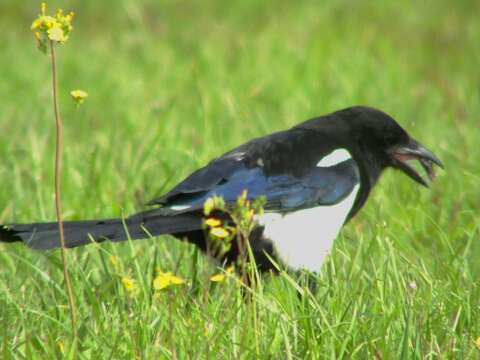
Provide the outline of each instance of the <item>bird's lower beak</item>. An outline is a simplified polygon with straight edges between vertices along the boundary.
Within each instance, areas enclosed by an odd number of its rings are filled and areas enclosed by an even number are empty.
[[[394,148],[392,152],[393,164],[395,167],[401,170],[414,180],[426,187],[429,187],[429,182],[417,172],[413,166],[407,162],[411,160],[418,160],[425,171],[430,181],[433,181],[435,174],[433,164],[437,165],[442,168],[444,168],[443,163],[429,150],[412,138],[408,145]]]

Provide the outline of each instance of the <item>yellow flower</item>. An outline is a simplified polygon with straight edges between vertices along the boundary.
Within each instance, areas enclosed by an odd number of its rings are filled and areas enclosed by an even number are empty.
[[[59,350],[63,355],[64,351],[64,342],[61,340],[60,339],[57,343],[57,345],[59,349]]]
[[[63,10],[58,9],[55,16],[46,15],[46,3],[41,3],[41,11],[37,18],[31,23],[31,30],[35,32],[35,36],[37,40],[39,47],[42,52],[46,52],[46,48],[48,41],[59,43],[67,42],[69,33],[73,30],[72,22],[75,13],[71,12],[67,15],[64,15]]]
[[[213,198],[209,198],[205,201],[204,206],[204,214],[208,216],[212,211],[213,210],[215,205],[214,202]]]
[[[475,340],[475,344],[479,350],[480,348],[480,337],[479,337]]]
[[[134,292],[137,290],[137,286],[135,280],[128,277],[124,276],[121,280],[124,287],[128,292]]]
[[[218,238],[225,238],[229,236],[229,232],[225,229],[221,227],[215,227],[217,228],[212,228],[210,231],[210,235],[211,235]]]
[[[112,255],[112,256],[109,257],[109,260],[112,266],[117,269],[119,266],[119,262],[118,257]]]
[[[52,28],[56,25],[58,25],[57,19],[53,17],[44,15],[41,15],[31,23],[31,30],[41,30],[45,31]]]
[[[216,274],[210,277],[210,281],[215,282],[222,282],[224,281],[226,277],[225,274],[219,273],[220,274]]]
[[[213,228],[214,227],[218,227],[222,224],[220,220],[215,218],[208,218],[205,222],[206,225]]]
[[[210,281],[215,282],[223,282],[234,270],[234,268],[235,267],[231,266],[227,268],[224,273],[219,273],[214,275],[210,277]]]
[[[53,41],[62,42],[66,41],[66,37],[63,30],[58,26],[55,26],[47,30],[48,38]]]
[[[228,237],[230,234],[227,230],[221,227],[215,227],[210,230],[210,234],[218,238],[223,238],[221,239]]]
[[[88,96],[88,93],[82,90],[78,89],[76,90],[72,90],[70,93],[71,96],[74,102],[78,105],[82,104]]]
[[[174,275],[170,272],[159,272],[159,273],[153,282],[153,286],[155,290],[161,290],[166,288],[172,285],[177,285],[184,284],[185,282],[186,281],[182,278]]]
[[[70,13],[65,16],[65,18],[66,22],[71,23],[71,22],[73,19],[75,15],[75,14],[72,10]]]
[[[211,332],[212,324],[209,323],[205,323],[204,328],[204,336],[207,337],[208,337],[209,333]]]

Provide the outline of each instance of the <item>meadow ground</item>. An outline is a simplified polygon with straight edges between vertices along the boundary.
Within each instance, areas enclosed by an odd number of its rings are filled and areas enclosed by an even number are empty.
[[[355,104],[373,105],[389,113],[444,161],[446,168],[429,191],[418,186],[402,174],[391,171],[384,175],[363,211],[343,231],[318,277],[318,294],[300,299],[287,275],[276,278],[264,277],[250,304],[245,302],[234,279],[212,284],[208,278],[219,270],[192,247],[167,237],[129,243],[93,245],[68,252],[79,319],[79,344],[75,351],[70,340],[70,323],[58,251],[35,252],[18,245],[0,245],[0,358],[43,359],[77,354],[79,358],[244,358],[375,358],[379,359],[478,358],[480,330],[480,148],[480,30],[478,1],[423,1],[411,6],[399,1],[366,2],[332,1],[144,1],[105,1],[58,1],[48,4],[76,11],[75,29],[68,43],[59,50],[62,112],[65,124],[63,194],[65,218],[74,219],[120,216],[142,208],[143,203],[162,192],[213,157],[253,137],[289,127],[305,119]],[[35,1],[2,0],[0,7],[1,71],[0,104],[0,223],[53,220],[53,164],[54,136],[48,58],[38,52],[28,26],[39,10]],[[189,283],[153,292],[151,282],[157,268],[174,272]],[[91,94],[86,104],[77,110],[67,95],[74,88],[83,88]],[[137,291],[128,292],[121,280],[126,277],[135,281]]]

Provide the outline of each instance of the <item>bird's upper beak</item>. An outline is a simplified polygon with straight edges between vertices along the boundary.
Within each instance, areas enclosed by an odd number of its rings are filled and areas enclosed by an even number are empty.
[[[418,160],[425,171],[430,181],[433,181],[435,174],[433,163],[444,169],[443,163],[429,150],[415,140],[411,138],[407,145],[395,147],[391,150],[391,154],[393,161],[393,166],[401,170],[414,180],[426,187],[429,187],[429,182],[416,171],[415,168],[408,163],[409,160]]]

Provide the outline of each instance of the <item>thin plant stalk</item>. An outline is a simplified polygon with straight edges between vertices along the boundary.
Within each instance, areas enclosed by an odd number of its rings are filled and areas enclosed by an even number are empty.
[[[67,266],[67,258],[65,248],[65,241],[61,202],[61,182],[62,156],[62,123],[59,109],[58,98],[58,84],[56,66],[56,54],[54,42],[50,40],[49,42],[51,53],[53,89],[53,97],[56,131],[55,169],[55,203],[57,219],[59,228],[61,248],[61,254],[63,269],[69,304],[71,318],[72,332],[75,341],[77,337],[76,314],[76,308],[73,295],[70,277]]]

